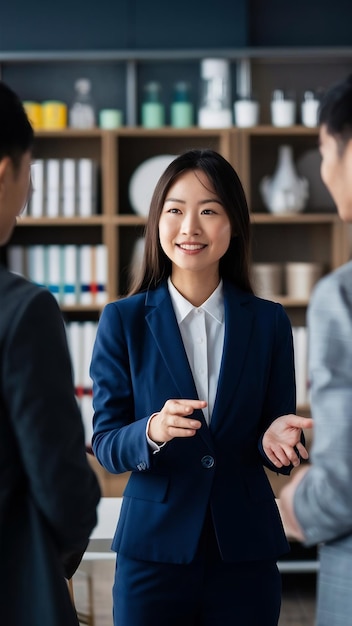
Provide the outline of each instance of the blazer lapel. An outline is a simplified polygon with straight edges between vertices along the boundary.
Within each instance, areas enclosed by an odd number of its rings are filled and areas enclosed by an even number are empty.
[[[253,313],[244,305],[248,299],[248,295],[232,286],[224,281],[225,330],[224,345],[216,397],[210,427],[212,431],[218,425],[220,419],[226,412],[226,407],[230,404],[234,402],[235,397],[247,355],[253,324]]]
[[[147,311],[146,315],[146,319],[157,346],[164,360],[166,366],[181,398],[188,399],[198,399],[198,396],[192,373],[184,347],[177,321],[167,287],[166,283],[160,287],[147,293],[146,300]],[[199,432],[203,439],[205,439],[208,445],[212,445],[208,427],[205,420],[203,412],[200,409],[195,417],[203,422],[203,427]]]
[[[214,430],[219,424],[222,417],[226,412],[226,407],[234,402],[246,358],[253,325],[253,314],[245,305],[249,296],[228,283],[224,280],[225,333],[223,354],[221,363],[217,393],[210,426],[210,431]],[[146,297],[147,314],[146,319],[157,346],[162,356],[181,398],[198,398],[192,374],[182,340],[166,283],[157,289],[149,292]],[[209,430],[207,426],[201,429],[200,434],[209,442]],[[206,426],[203,411],[199,411],[201,418]]]
[[[166,284],[154,291],[148,292],[146,302],[148,309],[146,319],[157,346],[163,358],[173,380],[179,392],[181,398],[197,398],[197,393],[192,374],[179,329]]]

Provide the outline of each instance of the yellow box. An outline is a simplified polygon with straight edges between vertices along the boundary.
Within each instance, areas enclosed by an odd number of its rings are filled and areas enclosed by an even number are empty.
[[[60,101],[46,101],[42,103],[42,128],[47,130],[51,130],[62,129],[67,127],[67,108],[66,104]]]
[[[34,130],[42,129],[43,120],[42,119],[42,107],[40,103],[33,101],[24,101],[23,106],[26,112],[28,118]]]

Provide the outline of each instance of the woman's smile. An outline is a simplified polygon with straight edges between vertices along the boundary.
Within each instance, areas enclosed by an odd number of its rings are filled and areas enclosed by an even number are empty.
[[[187,254],[195,254],[203,250],[207,247],[206,244],[196,243],[189,243],[183,242],[185,243],[176,243],[177,248],[178,247]]]

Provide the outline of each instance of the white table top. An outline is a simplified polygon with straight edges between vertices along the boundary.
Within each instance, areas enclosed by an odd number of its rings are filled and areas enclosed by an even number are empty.
[[[116,554],[111,549],[112,540],[114,535],[122,504],[122,497],[103,497],[98,506],[98,521],[96,526],[91,535],[89,544],[83,558],[83,561],[102,560],[111,560],[116,558]],[[308,560],[300,559],[296,561],[279,561],[278,565],[281,572],[300,572],[304,571],[315,572],[319,569],[319,560]],[[279,506],[279,499],[277,503]]]
[[[120,512],[122,501],[122,497],[103,497],[100,501],[97,512],[98,518],[97,524],[91,535],[88,547],[84,556],[84,560],[91,560],[105,558],[115,558],[116,554],[111,551],[111,544],[115,531]]]

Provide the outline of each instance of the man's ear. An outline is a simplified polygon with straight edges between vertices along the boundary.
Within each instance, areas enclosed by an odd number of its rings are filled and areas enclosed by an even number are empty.
[[[3,180],[6,176],[11,166],[11,161],[10,157],[6,156],[0,160],[0,180]]]
[[[12,164],[10,157],[6,156],[0,160],[0,193],[2,193],[6,179],[10,171]]]
[[[348,156],[349,161],[351,162],[352,160],[352,139],[349,139],[347,142],[345,147],[345,151]]]

